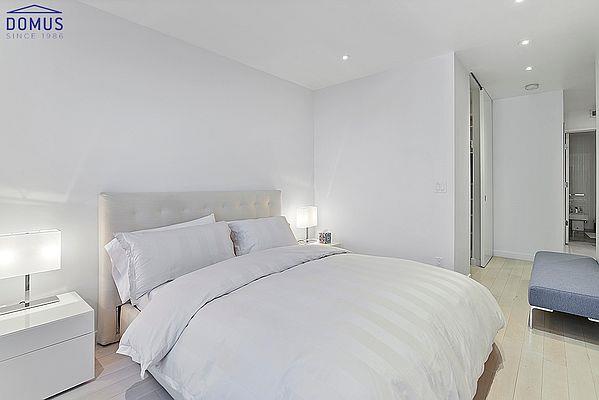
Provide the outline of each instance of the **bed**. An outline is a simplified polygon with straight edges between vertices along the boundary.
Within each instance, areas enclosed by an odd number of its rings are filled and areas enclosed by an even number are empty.
[[[142,373],[150,372],[175,399],[473,399],[496,333],[505,323],[499,306],[486,288],[467,277],[453,272],[407,260],[353,254],[345,250],[328,246],[293,245],[269,249],[233,258],[187,274],[174,280],[140,312],[136,307],[121,304],[110,274],[110,259],[101,255],[98,337],[100,343],[114,342],[122,337],[118,350],[140,364]],[[214,212],[217,220],[229,220],[280,215],[282,194],[278,191],[251,191],[247,192],[207,192],[156,194],[102,194],[99,202],[100,252],[115,232],[149,228],[185,221]]]

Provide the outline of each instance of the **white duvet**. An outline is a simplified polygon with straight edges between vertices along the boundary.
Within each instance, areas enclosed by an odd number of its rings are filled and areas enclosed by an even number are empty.
[[[451,271],[401,259],[349,254],[342,250],[325,246],[290,246],[271,249],[227,260],[182,276],[165,287],[133,322],[122,337],[118,352],[130,356],[142,366],[142,374],[148,369],[182,399],[301,399],[308,400],[327,399],[472,399],[496,334],[504,324],[504,318],[496,301],[486,288],[469,278]]]

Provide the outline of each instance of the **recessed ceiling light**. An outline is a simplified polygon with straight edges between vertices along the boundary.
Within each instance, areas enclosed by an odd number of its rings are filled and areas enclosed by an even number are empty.
[[[341,57],[343,61],[347,61],[350,57],[350,55],[348,54],[346,54]]]
[[[515,0],[516,3],[521,3],[525,0]]]
[[[525,46],[529,45],[530,44],[530,40],[528,39],[523,39],[525,40],[521,40],[519,43],[520,45]]]
[[[527,84],[524,88],[526,89],[524,90],[530,91],[539,89],[540,85],[537,83],[530,83],[532,84]]]
[[[529,66],[525,67],[525,70],[528,71],[532,71],[533,69],[533,67],[532,66]]]

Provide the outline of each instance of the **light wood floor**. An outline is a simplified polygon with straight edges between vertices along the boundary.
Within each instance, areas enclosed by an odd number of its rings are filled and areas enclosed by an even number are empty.
[[[96,346],[96,379],[51,398],[53,400],[172,400],[171,396],[148,374],[145,380],[140,380],[140,367],[129,358],[115,353],[118,345]]]
[[[496,338],[500,365],[491,384],[479,382],[479,388],[486,387],[477,394],[476,399],[500,400],[532,400],[536,399],[563,400],[599,399],[599,325],[585,319],[558,313],[535,311],[533,331],[527,328],[528,309],[527,290],[532,264],[527,262],[494,257],[486,268],[472,268],[472,277],[490,290],[498,301],[508,322],[506,327],[499,332]],[[142,381],[139,374],[139,367],[126,357],[115,354],[116,344],[106,347],[98,346],[96,353],[96,379],[53,398],[53,400],[97,399],[166,400],[171,398],[150,375]]]
[[[472,277],[490,289],[500,305],[508,322],[506,327],[499,332],[495,340],[503,360],[503,366],[497,371],[487,399],[532,399],[563,400],[598,399],[599,387],[599,325],[582,318],[555,312],[535,311],[532,331],[527,326],[527,319],[529,308],[527,297],[527,289],[532,266],[530,262],[520,261],[495,257],[486,268],[472,268]]]

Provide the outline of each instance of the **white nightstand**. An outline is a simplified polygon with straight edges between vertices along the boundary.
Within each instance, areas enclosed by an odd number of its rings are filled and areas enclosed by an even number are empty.
[[[317,242],[319,241],[315,241],[313,242],[309,242],[307,245],[321,245],[330,246],[341,247],[341,242],[334,242],[327,244]],[[306,245],[306,242],[298,242],[298,244],[302,244]]]
[[[341,242],[337,242],[335,241],[333,242],[328,244],[324,244],[322,245],[331,246],[338,247],[342,247],[342,243]],[[320,242],[319,244],[321,244]]]
[[[42,399],[46,398],[94,378],[94,354],[95,348],[94,311],[76,292],[59,295],[59,302],[0,316],[0,398],[5,399]]]

